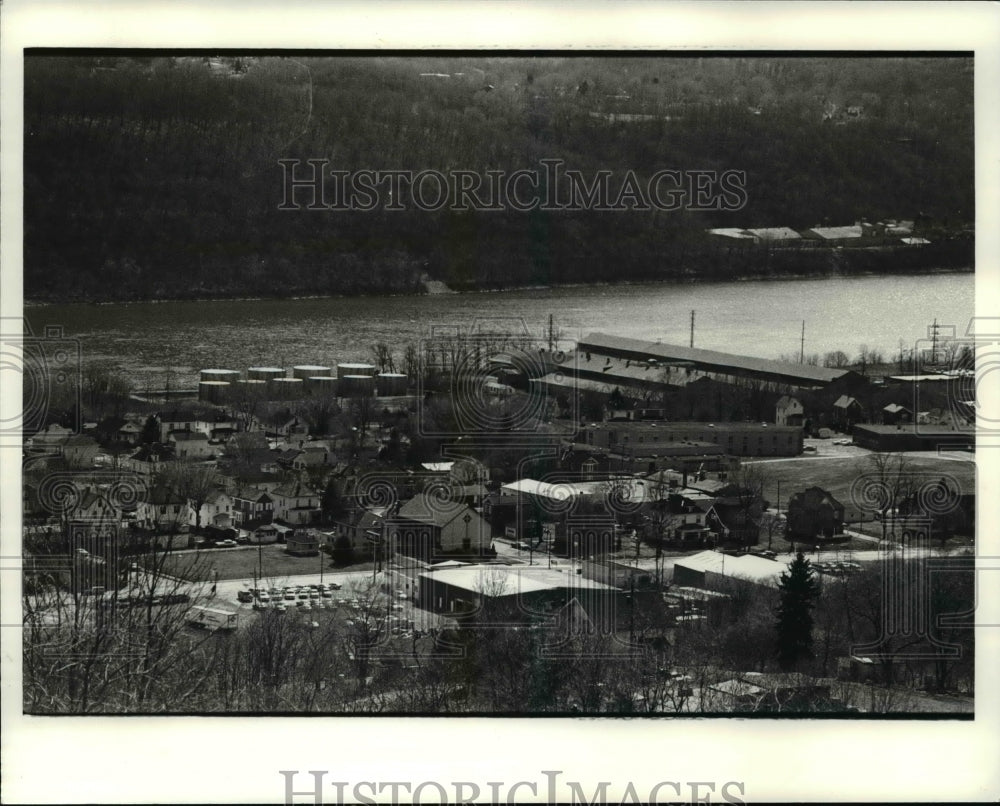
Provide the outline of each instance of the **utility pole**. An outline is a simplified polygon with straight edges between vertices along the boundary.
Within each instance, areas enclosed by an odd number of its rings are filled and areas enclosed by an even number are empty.
[[[800,364],[804,362],[804,348],[805,326],[805,320],[803,320],[802,325],[800,344]]]
[[[690,348],[694,348],[694,338],[695,316],[695,310],[692,309],[690,316],[690,342],[689,344]]]

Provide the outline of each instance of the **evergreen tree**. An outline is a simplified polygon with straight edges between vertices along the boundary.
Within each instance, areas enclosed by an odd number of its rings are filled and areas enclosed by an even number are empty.
[[[160,432],[159,423],[154,415],[149,415],[142,429],[139,440],[140,444],[150,444],[159,442],[160,436]]]
[[[331,478],[328,482],[321,498],[321,508],[322,516],[325,522],[331,523],[345,514],[346,510],[341,492],[335,479]]]
[[[781,574],[779,586],[780,598],[777,614],[777,653],[780,666],[785,671],[793,670],[802,659],[813,657],[812,644],[813,617],[811,612],[819,592],[810,563],[800,551],[793,562],[789,564],[789,570]]]

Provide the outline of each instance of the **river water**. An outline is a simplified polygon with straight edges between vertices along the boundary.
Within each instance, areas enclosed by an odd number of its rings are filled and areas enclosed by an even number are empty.
[[[928,274],[686,284],[649,284],[565,287],[485,293],[353,298],[179,302],[91,305],[46,305],[26,308],[25,313],[35,335],[52,325],[61,325],[67,338],[80,338],[84,360],[110,359],[132,374],[137,387],[161,388],[167,379],[173,388],[194,388],[199,367],[242,369],[252,365],[284,366],[372,360],[371,345],[385,340],[399,357],[408,341],[417,342],[439,328],[517,329],[521,324],[537,336],[545,333],[550,313],[562,337],[573,340],[593,331],[687,345],[690,337],[690,311],[695,310],[694,346],[767,358],[798,357],[803,320],[805,324],[805,354],[842,350],[853,358],[862,344],[881,350],[888,359],[898,353],[900,339],[908,349],[925,336],[934,319],[962,335],[974,311],[974,273]]]

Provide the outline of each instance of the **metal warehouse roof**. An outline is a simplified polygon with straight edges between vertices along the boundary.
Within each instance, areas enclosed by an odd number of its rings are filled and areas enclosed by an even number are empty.
[[[800,234],[796,231],[788,227],[779,226],[781,227],[758,228],[748,229],[747,231],[761,240],[795,240],[801,238]]]
[[[862,235],[862,230],[860,226],[856,225],[852,226],[822,227],[814,227],[807,231],[823,239],[837,239],[860,238]]]
[[[615,591],[613,586],[585,578],[580,575],[541,567],[514,568],[492,565],[471,565],[460,568],[430,569],[419,576],[424,579],[439,581],[457,588],[478,593],[486,592],[495,596],[508,596],[549,590],[570,589],[576,590]]]
[[[745,579],[761,584],[777,586],[779,577],[786,568],[784,564],[752,555],[729,556],[719,552],[708,550],[691,556],[677,559],[674,564],[675,568],[679,566],[698,572],[709,572],[733,578]]]
[[[731,369],[817,383],[829,383],[848,374],[850,370],[791,363],[731,354],[718,351],[651,342],[599,333],[592,333],[579,343],[578,349],[584,352],[601,353],[602,349],[634,354],[637,360],[656,359],[667,363],[685,361],[720,370]]]

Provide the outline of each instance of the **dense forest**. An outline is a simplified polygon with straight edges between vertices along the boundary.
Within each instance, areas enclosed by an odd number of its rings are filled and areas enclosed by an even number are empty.
[[[557,283],[972,267],[972,243],[957,236],[974,221],[973,67],[971,58],[451,56],[95,55],[28,55],[25,60],[25,296],[37,300],[116,300],[197,297],[417,292],[429,278],[461,290]],[[605,168],[619,184],[628,170],[644,181],[660,169],[746,172],[743,210],[419,210],[282,210],[285,160],[326,159],[330,170],[538,171],[541,160],[557,159],[588,177]],[[709,227],[846,225],[861,219],[919,218],[936,226],[933,247],[907,250],[724,250],[705,237]]]

